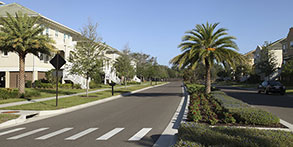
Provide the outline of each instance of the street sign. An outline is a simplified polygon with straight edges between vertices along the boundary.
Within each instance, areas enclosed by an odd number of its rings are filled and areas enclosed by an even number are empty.
[[[56,108],[58,105],[58,82],[59,84],[58,75],[59,71],[57,70],[61,70],[60,69],[66,62],[63,57],[59,54],[57,53],[54,57],[54,58],[50,60],[50,62],[55,68],[56,70],[55,74],[56,72]]]
[[[58,71],[58,73],[56,73],[56,70],[52,72],[52,76],[55,77],[58,75],[59,78],[63,76],[63,71]]]
[[[66,65],[66,62],[63,57],[59,54],[56,54],[53,59],[50,60],[50,62],[55,68],[55,69],[59,70],[65,63]]]

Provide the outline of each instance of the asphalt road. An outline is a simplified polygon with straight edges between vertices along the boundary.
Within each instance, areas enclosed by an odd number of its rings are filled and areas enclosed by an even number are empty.
[[[263,93],[259,94],[258,95],[257,90],[248,90],[230,87],[220,87],[222,92],[223,91],[228,94],[228,95],[243,101],[249,104],[263,109],[273,113],[282,119],[292,124],[293,124],[293,97],[286,95],[283,96],[277,93],[268,95]]]
[[[0,130],[0,147],[55,147],[59,146],[66,147],[79,147],[100,146],[113,147],[152,146],[158,139],[169,123],[180,102],[182,95],[181,82],[173,82],[166,85],[150,89],[125,97],[76,111],[37,121],[13,127]]]

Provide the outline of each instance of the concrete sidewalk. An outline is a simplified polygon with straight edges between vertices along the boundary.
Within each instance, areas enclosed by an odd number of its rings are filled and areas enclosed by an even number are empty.
[[[10,103],[4,104],[0,104],[0,108],[8,107],[13,106],[21,105],[25,104],[29,104],[39,102],[51,100],[56,99],[55,95],[54,97],[43,98],[30,100],[31,101],[23,101]],[[82,95],[86,94],[86,92],[82,92],[82,93],[71,94],[71,95],[58,96],[58,99],[66,98],[69,97]],[[110,88],[103,88],[105,89],[100,89],[92,91],[87,92],[89,93],[89,94],[103,91],[110,90],[112,89]],[[130,86],[125,86],[128,87],[137,86],[135,85],[128,85]],[[120,86],[122,87],[115,88],[117,89],[124,88],[124,86]],[[144,83],[143,85],[145,85]]]

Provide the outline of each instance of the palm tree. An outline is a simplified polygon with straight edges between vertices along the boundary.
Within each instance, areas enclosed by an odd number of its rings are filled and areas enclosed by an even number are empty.
[[[236,44],[233,40],[237,38],[232,36],[228,36],[227,29],[223,28],[215,29],[220,23],[210,24],[207,22],[206,24],[196,25],[195,28],[190,31],[187,31],[185,36],[183,37],[182,42],[179,47],[183,53],[171,59],[170,63],[172,63],[180,68],[189,67],[195,69],[199,63],[205,65],[205,74],[206,72],[205,80],[206,94],[210,93],[211,89],[211,68],[214,63],[224,63],[230,65],[231,67],[235,67],[235,64],[240,63],[244,60],[243,56],[237,52],[231,49],[239,50]]]
[[[55,47],[53,45],[54,41],[48,37],[42,34],[44,28],[38,23],[39,17],[30,17],[26,14],[23,15],[21,12],[18,12],[13,16],[7,12],[7,17],[2,17],[0,22],[2,26],[0,29],[0,51],[14,52],[18,54],[19,58],[19,84],[18,86],[19,90],[19,94],[24,94],[25,92],[24,87],[25,89],[25,59],[26,55],[30,53],[36,56],[39,56],[39,53],[48,54],[49,56],[52,50],[53,52]]]

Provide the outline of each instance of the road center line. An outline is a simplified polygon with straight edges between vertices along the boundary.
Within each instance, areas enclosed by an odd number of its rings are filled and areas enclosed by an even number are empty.
[[[25,129],[26,128],[17,128],[15,129],[3,132],[0,133],[0,136],[4,135],[18,131]]]
[[[69,137],[64,140],[75,140],[90,133],[98,129],[99,128],[90,128],[88,129],[83,131],[79,133]]]
[[[13,137],[7,138],[7,140],[14,140],[24,137],[37,133],[48,129],[50,128],[40,128],[38,129],[24,133]]]
[[[44,140],[52,137],[60,134],[70,130],[74,128],[65,128],[60,130],[59,130],[48,134],[40,137],[36,138],[36,140]]]
[[[111,131],[96,139],[97,140],[107,140],[118,133],[124,129],[125,128],[116,128]]]
[[[138,141],[142,139],[152,128],[144,128],[142,129],[129,139],[128,141]]]

